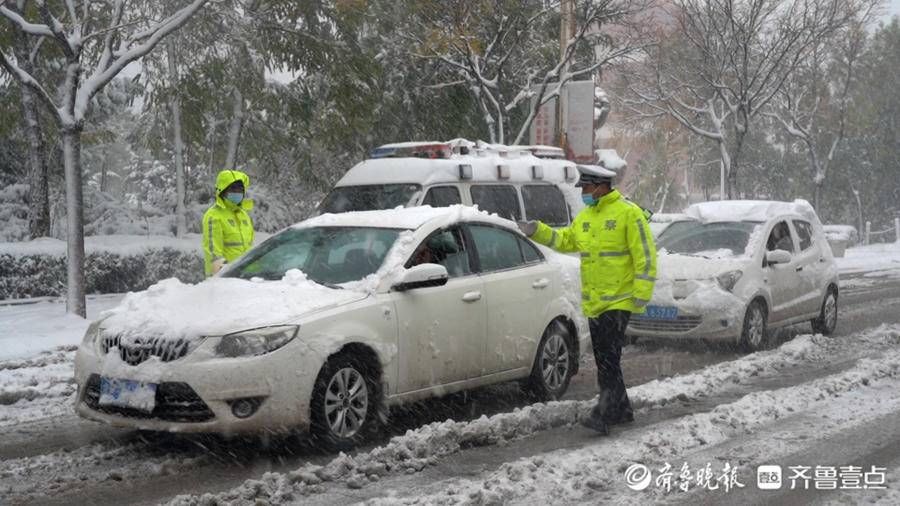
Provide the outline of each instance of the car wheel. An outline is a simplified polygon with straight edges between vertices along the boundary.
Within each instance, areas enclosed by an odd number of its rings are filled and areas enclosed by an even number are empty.
[[[575,353],[574,339],[569,329],[562,323],[557,321],[552,323],[545,331],[538,346],[532,372],[527,384],[527,390],[535,400],[543,401],[556,400],[562,397],[567,389],[572,375],[575,369],[577,357]]]
[[[767,344],[768,339],[767,318],[767,310],[765,305],[761,300],[757,299],[751,302],[746,311],[743,323],[741,338],[741,344],[744,349],[748,351],[755,351],[763,349]]]
[[[812,328],[813,332],[828,336],[832,334],[836,328],[838,308],[837,292],[832,288],[829,288],[824,299],[821,307],[819,316],[811,321]]]
[[[364,362],[348,355],[339,355],[330,359],[320,371],[315,384],[311,405],[311,432],[315,439],[334,449],[350,449],[361,443],[376,430],[380,395],[378,383]]]

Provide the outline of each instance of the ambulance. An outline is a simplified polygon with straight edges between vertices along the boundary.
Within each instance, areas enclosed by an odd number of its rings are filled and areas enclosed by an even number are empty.
[[[455,139],[447,142],[411,142],[383,145],[371,151],[368,158],[350,169],[320,204],[319,214],[421,206],[444,207],[456,204],[471,205],[510,220],[539,220],[551,226],[566,226],[583,206],[579,189],[574,186],[579,175],[574,162],[567,160],[562,149],[551,146],[509,146]]]

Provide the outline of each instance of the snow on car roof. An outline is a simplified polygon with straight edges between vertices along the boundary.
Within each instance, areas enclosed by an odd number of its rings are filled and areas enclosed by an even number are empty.
[[[763,222],[773,217],[788,214],[800,215],[812,221],[819,222],[814,209],[806,200],[798,199],[792,202],[752,200],[737,200],[706,202],[694,204],[684,210],[684,214],[692,218],[705,222],[728,221],[752,221]]]
[[[542,159],[529,154],[517,152],[505,156],[495,153],[481,155],[475,154],[462,155],[454,154],[448,159],[434,159],[407,157],[369,159],[359,163],[350,169],[338,182],[336,186],[346,186],[380,184],[412,183],[426,185],[437,183],[475,182],[494,181],[502,183],[510,182],[559,183],[567,181],[565,167],[574,167],[574,163],[567,160]],[[461,180],[459,165],[468,165],[472,167],[472,178],[468,180]],[[498,176],[498,165],[510,166],[509,177],[501,180]],[[533,166],[542,166],[542,179],[534,179],[532,171]],[[572,179],[567,180],[574,183],[574,171]]]
[[[330,227],[367,227],[390,228],[413,230],[433,220],[441,220],[446,224],[462,221],[488,221],[509,228],[514,227],[513,222],[470,206],[455,205],[448,207],[436,207],[424,206],[384,210],[362,211],[320,215],[296,224],[291,228]]]

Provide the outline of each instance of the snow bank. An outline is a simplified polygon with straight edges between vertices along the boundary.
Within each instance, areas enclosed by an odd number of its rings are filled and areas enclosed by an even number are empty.
[[[893,271],[900,274],[900,243],[889,243],[885,244],[875,244],[848,248],[843,258],[835,258],[840,274],[872,273],[883,275],[885,271]]]
[[[202,237],[197,234],[189,234],[182,238],[167,236],[116,235],[94,236],[85,237],[85,253],[108,252],[124,256],[131,256],[143,254],[149,250],[155,250],[166,248],[184,252],[202,254]],[[0,255],[7,254],[12,256],[41,255],[61,257],[66,256],[67,241],[51,238],[43,237],[36,239],[22,242],[0,243]]]
[[[200,496],[178,496],[168,504],[182,506],[218,503],[253,504],[258,501],[277,504],[297,502],[300,497],[322,492],[324,482],[343,481],[349,488],[362,488],[388,474],[417,472],[440,459],[469,447],[492,445],[525,437],[543,430],[574,424],[596,401],[592,400],[539,403],[509,412],[464,422],[450,420],[432,423],[393,438],[386,445],[351,456],[341,454],[325,466],[309,464],[288,473],[265,473],[259,480],[248,480],[240,487],[218,494],[204,494]],[[642,410],[671,402],[720,393],[746,378],[768,374],[774,374],[796,363],[815,360],[836,353],[826,347],[835,341],[821,336],[801,336],[775,350],[751,354],[735,361],[718,364],[690,374],[656,381],[629,389],[629,395],[635,407]],[[670,431],[674,439],[667,441],[667,433],[651,434],[645,444],[611,442],[622,445],[622,456],[639,448],[678,449],[718,437],[711,429],[735,424],[742,430],[748,430],[772,416],[791,410],[787,397],[777,402],[777,408],[770,408],[769,392],[749,396],[735,404],[679,422]],[[879,378],[900,376],[900,350],[876,362],[866,362],[850,372],[815,383],[813,390],[799,390],[791,397],[805,404],[822,392],[837,395]],[[553,473],[555,469],[583,469],[579,474],[583,479],[599,463],[612,468],[624,459],[609,460],[609,455],[619,455],[619,448],[606,447],[599,453],[592,447],[587,450],[567,450],[540,471],[541,479],[553,480],[544,473]],[[480,502],[479,498],[500,503],[513,499],[521,500],[530,492],[517,488],[502,496],[481,496],[479,490],[495,487],[496,480],[489,485],[475,481],[455,491],[447,490],[448,503]],[[900,344],[900,326],[884,326],[858,336],[861,341],[893,345]],[[517,476],[528,476],[545,465],[535,456],[525,470],[515,470]],[[576,465],[562,463],[567,453],[588,452]],[[442,495],[415,499],[411,502],[443,503]],[[504,464],[498,473],[503,474],[515,464]],[[847,343],[848,349],[859,350],[858,343]],[[541,490],[552,489],[548,483],[541,483]],[[563,497],[550,497],[557,504]],[[569,496],[565,500],[578,502],[576,498]]]
[[[868,410],[845,418],[846,426],[851,427],[865,420],[886,414],[898,406],[896,395],[885,409],[877,385],[900,388],[900,350],[893,351],[876,360],[863,359],[851,370],[797,386],[777,390],[752,393],[733,403],[720,405],[711,411],[657,424],[630,436],[600,440],[596,443],[575,450],[568,448],[503,464],[495,471],[475,480],[460,480],[438,494],[406,498],[391,495],[384,499],[371,500],[366,504],[417,504],[506,503],[514,501],[565,503],[602,502],[598,496],[615,487],[624,489],[624,470],[630,463],[661,464],[690,451],[723,443],[735,437],[752,434],[761,427],[804,411],[831,407],[834,403],[851,401],[868,394]],[[654,491],[663,500],[663,489],[651,490],[638,496],[626,495],[642,503],[653,502]],[[821,436],[821,429],[816,428],[813,436]],[[608,493],[603,499],[608,500],[614,494]]]

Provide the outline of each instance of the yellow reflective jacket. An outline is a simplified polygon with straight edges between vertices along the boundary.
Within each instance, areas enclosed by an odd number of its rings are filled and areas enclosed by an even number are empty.
[[[249,189],[249,178],[244,172],[229,170],[223,170],[217,176],[215,195],[215,204],[206,211],[202,220],[202,226],[205,273],[207,277],[212,275],[212,263],[219,259],[223,259],[227,262],[231,262],[240,256],[252,246],[254,235],[253,223],[248,213],[253,207],[253,201],[245,198],[238,206],[220,196],[221,192],[234,182],[239,180],[243,182],[245,190]]]
[[[616,189],[604,196],[594,205],[585,207],[574,219],[570,226],[555,230],[541,222],[531,239],[562,252],[581,252],[582,311],[588,317],[595,317],[608,310],[624,310],[642,314],[652,295],[656,273],[656,249],[644,212],[640,207],[624,198]]]

